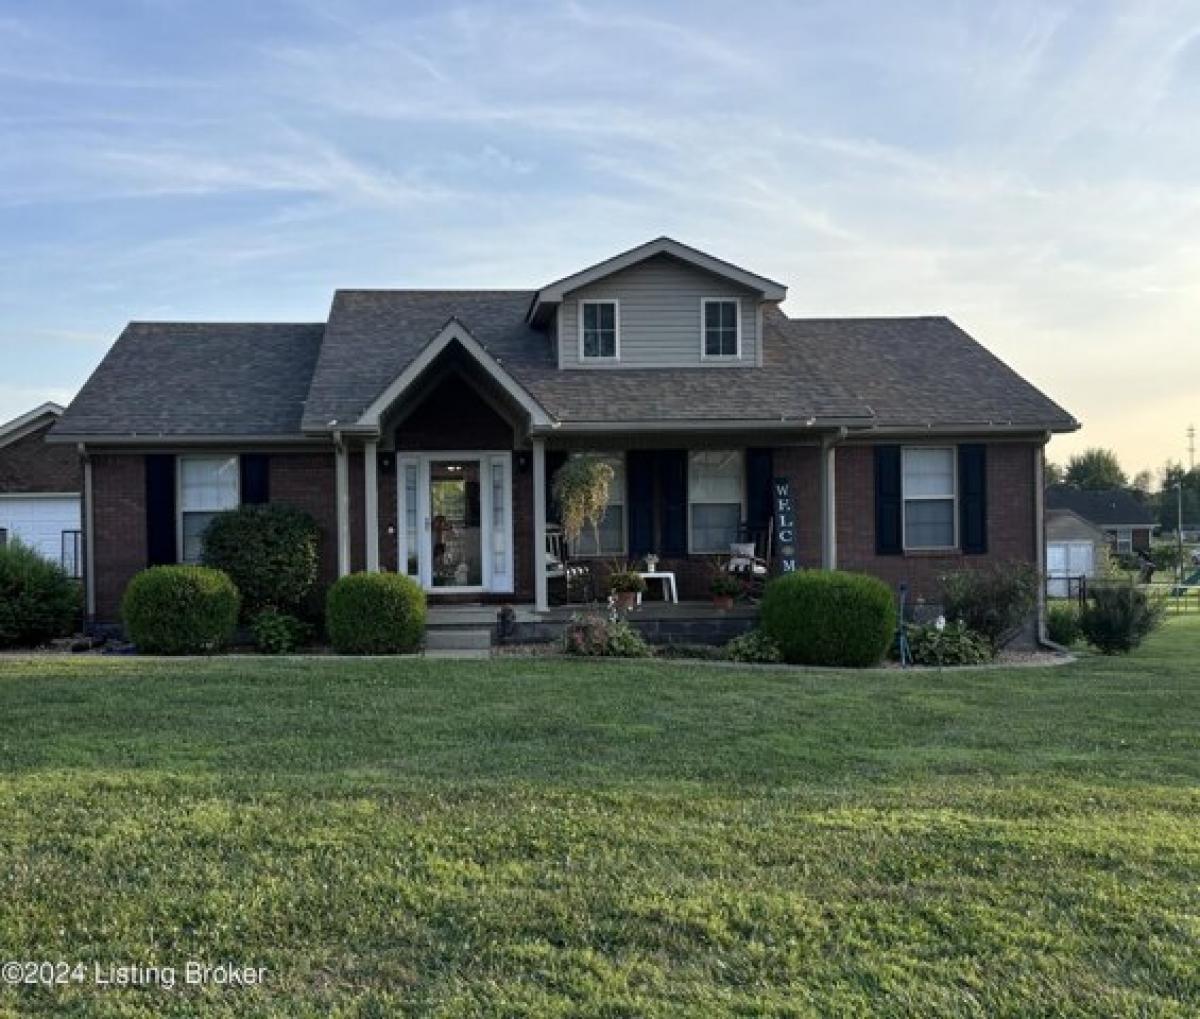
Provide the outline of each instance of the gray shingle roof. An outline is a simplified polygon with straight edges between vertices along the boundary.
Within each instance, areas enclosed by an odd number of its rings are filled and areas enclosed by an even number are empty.
[[[175,323],[135,322],[129,324],[53,429],[58,435],[220,435],[294,436],[300,432],[301,413],[325,327],[321,324]]]
[[[1119,489],[1109,490],[1084,490],[1065,485],[1057,485],[1046,488],[1045,505],[1048,510],[1061,509],[1070,510],[1089,522],[1100,527],[1119,525],[1153,526],[1155,522],[1154,514],[1148,506],[1129,491]]]
[[[1077,426],[1072,417],[946,317],[814,319],[789,319],[775,311],[766,317],[769,345],[778,346],[771,336],[803,349],[816,372],[836,379],[852,394],[871,409],[877,426],[887,427],[1007,424],[1040,428],[1068,429]]]
[[[471,291],[340,290],[335,295],[326,325],[131,323],[55,428],[59,434],[292,435],[353,423],[453,317],[559,422],[597,424],[657,421],[845,422],[866,426],[912,427],[1005,424],[1036,429],[1074,427],[1074,419],[945,318],[789,319],[775,309],[766,311],[763,367],[560,370],[551,337],[526,323],[533,290]]]

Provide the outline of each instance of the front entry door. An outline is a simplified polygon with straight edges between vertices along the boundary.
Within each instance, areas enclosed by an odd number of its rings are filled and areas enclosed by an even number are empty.
[[[398,458],[399,568],[413,576],[431,593],[512,592],[512,560],[511,453],[453,453],[422,454]]]

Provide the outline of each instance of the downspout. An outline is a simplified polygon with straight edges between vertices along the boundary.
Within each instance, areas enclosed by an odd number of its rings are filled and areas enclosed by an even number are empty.
[[[92,463],[84,443],[79,443],[77,447],[83,470],[84,506],[84,573],[85,607],[84,630],[90,633],[95,623],[96,602],[95,597],[93,479]]]
[[[1046,594],[1046,557],[1044,479],[1045,448],[1051,437],[1047,431],[1040,446],[1035,447],[1033,460],[1034,478],[1034,491],[1036,563],[1038,579],[1037,598],[1036,641],[1041,646],[1066,655],[1071,653],[1069,649],[1049,639],[1046,624],[1047,599]]]
[[[837,535],[836,460],[835,447],[845,439],[849,430],[843,425],[835,433],[822,436],[820,447],[821,537],[821,565],[823,569],[833,570],[837,568]]]

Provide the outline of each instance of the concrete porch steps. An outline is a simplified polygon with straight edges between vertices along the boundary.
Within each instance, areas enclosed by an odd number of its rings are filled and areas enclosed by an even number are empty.
[[[426,629],[425,646],[427,651],[490,651],[492,644],[492,630],[488,628],[467,628],[463,627],[447,628],[430,627]]]

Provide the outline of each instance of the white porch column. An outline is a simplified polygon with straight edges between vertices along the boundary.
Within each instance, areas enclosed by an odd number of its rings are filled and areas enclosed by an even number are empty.
[[[364,453],[365,523],[365,567],[368,572],[379,572],[379,525],[378,502],[377,451],[377,441],[372,440],[365,442]]]
[[[837,569],[836,466],[836,450],[833,439],[822,441],[820,459],[821,522],[821,561],[822,569]]]
[[[534,565],[535,609],[539,612],[548,612],[548,598],[546,568],[546,494],[545,439],[535,436],[532,440],[533,457]]]
[[[335,491],[337,534],[337,564],[339,577],[346,576],[350,571],[349,473],[348,451],[340,435],[335,433]]]

